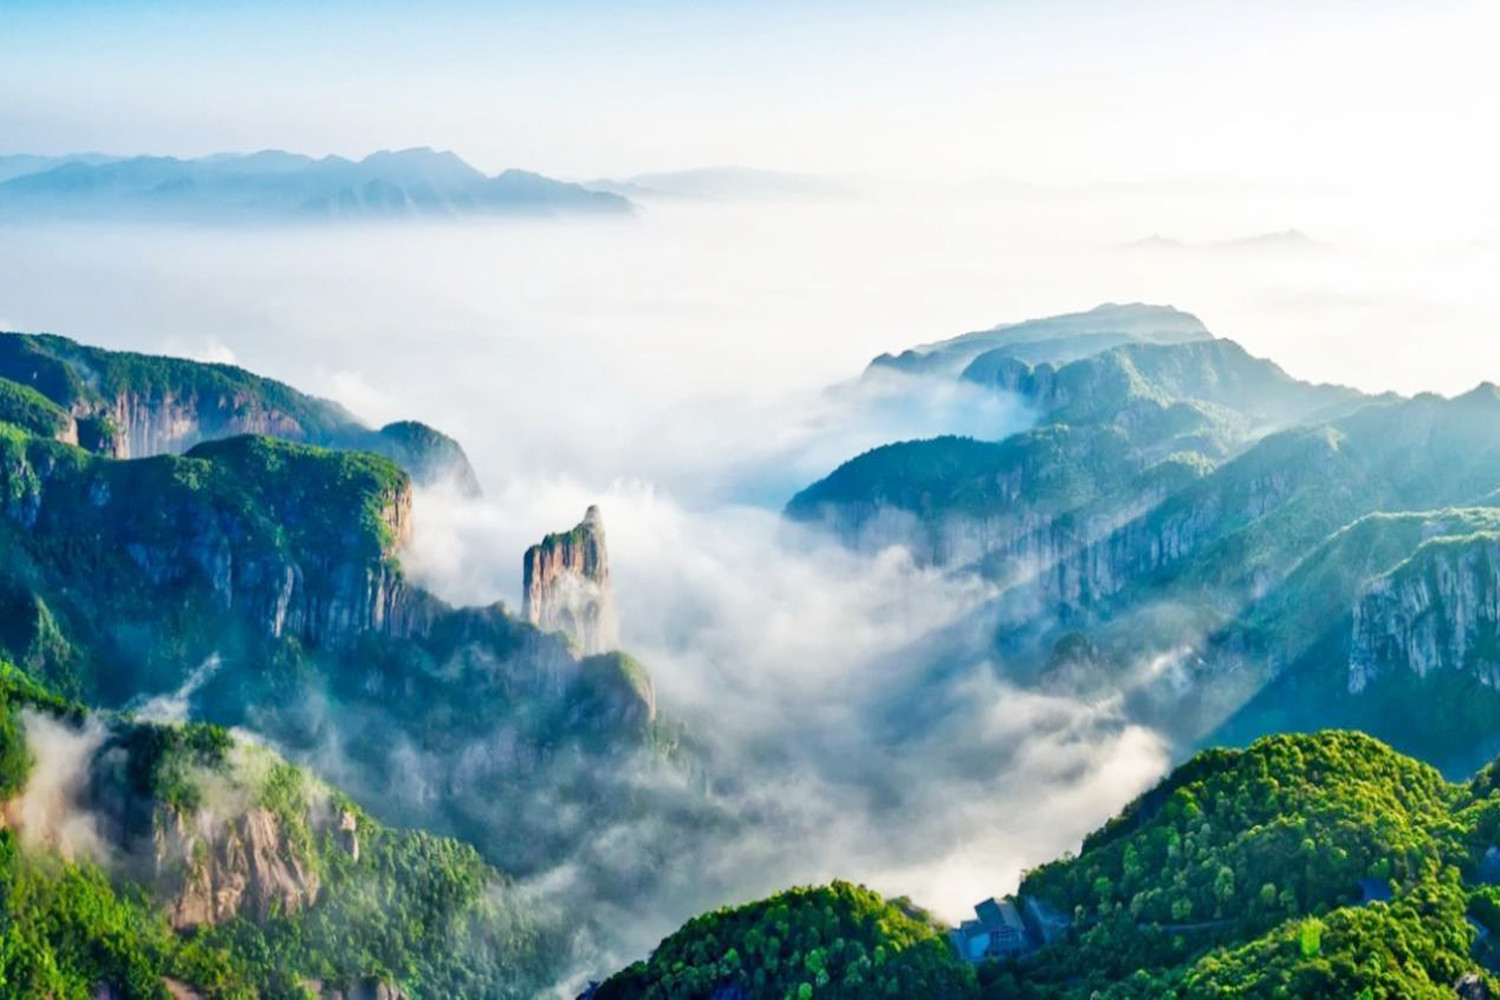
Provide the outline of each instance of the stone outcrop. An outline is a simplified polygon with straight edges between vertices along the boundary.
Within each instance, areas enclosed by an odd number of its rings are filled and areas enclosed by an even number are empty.
[[[582,522],[569,532],[550,535],[525,553],[523,567],[524,613],[527,620],[545,631],[564,631],[589,655],[610,651],[618,645],[618,633],[602,517],[597,506],[590,506]]]
[[[207,821],[207,817],[173,813],[158,821],[154,837],[158,879],[166,880],[175,874],[181,885],[166,903],[170,921],[179,929],[218,925],[243,913],[259,922],[276,912],[293,913],[315,902],[321,887],[320,880],[288,842],[277,815],[263,807],[254,807],[218,826]]]
[[[1454,986],[1455,991],[1460,1000],[1491,1000],[1491,994],[1480,974],[1476,972],[1469,972],[1458,979]]]
[[[350,810],[342,810],[340,814],[339,827],[340,844],[356,864],[360,858],[360,844],[358,836],[358,824],[357,817]]]

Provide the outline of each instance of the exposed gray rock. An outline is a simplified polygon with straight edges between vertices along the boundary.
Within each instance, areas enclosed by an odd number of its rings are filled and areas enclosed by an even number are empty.
[[[1462,1000],[1490,1000],[1491,994],[1482,977],[1476,971],[1464,975],[1454,984],[1455,991]]]
[[[1441,669],[1463,670],[1484,686],[1500,689],[1500,649],[1496,646],[1500,627],[1500,540],[1488,534],[1461,539],[1439,539],[1423,544],[1411,558],[1391,572],[1373,581],[1354,609],[1347,686],[1351,693],[1360,693],[1383,671],[1406,669],[1424,678]]]

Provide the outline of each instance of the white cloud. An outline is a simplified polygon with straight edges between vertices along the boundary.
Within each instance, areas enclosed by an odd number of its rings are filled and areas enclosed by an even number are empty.
[[[27,746],[35,761],[22,794],[3,805],[5,824],[18,830],[23,845],[59,852],[66,859],[88,860],[101,863],[108,861],[113,853],[99,831],[97,819],[88,802],[91,762],[109,735],[103,723],[93,716],[80,728],[46,714],[28,710],[21,713]]]

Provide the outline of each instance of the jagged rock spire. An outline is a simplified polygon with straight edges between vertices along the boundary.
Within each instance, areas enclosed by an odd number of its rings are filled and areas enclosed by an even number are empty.
[[[524,614],[529,621],[546,631],[563,631],[572,636],[587,655],[613,650],[619,641],[602,516],[597,506],[590,506],[581,522],[570,531],[546,536],[543,541],[527,550],[524,559]]]

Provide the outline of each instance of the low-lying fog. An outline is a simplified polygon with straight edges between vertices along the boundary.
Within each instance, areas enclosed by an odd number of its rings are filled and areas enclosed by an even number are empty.
[[[1163,742],[1100,707],[1008,690],[981,657],[949,672],[942,690],[913,689],[912,643],[960,619],[986,596],[978,581],[934,575],[893,551],[868,560],[780,524],[776,513],[792,493],[858,452],[883,442],[950,432],[1000,438],[1030,419],[1015,402],[936,385],[894,401],[877,390],[824,392],[858,374],[870,356],[1004,322],[1127,300],[1172,303],[1300,376],[1376,389],[1461,391],[1500,367],[1500,292],[1489,278],[1500,249],[1477,234],[1387,235],[1366,215],[1320,215],[1317,199],[1276,200],[1260,192],[1157,188],[995,199],[739,205],[682,202],[647,206],[634,221],[267,229],[46,228],[7,231],[0,247],[0,328],[54,332],[101,345],[232,361],[342,402],[369,421],[420,418],[457,436],[476,465],[487,499],[470,505],[436,493],[420,496],[411,568],[450,600],[519,604],[521,551],[545,532],[572,526],[591,501],[603,505],[626,645],[652,670],[662,703],[744,753],[744,796],[781,799],[790,828],[726,847],[718,882],[744,896],[835,874],[913,897],[955,920],[978,898],[1013,889],[1019,871],[1070,847],[1168,766]],[[931,727],[893,740],[880,722],[905,697]],[[668,930],[699,900],[654,916],[646,936]],[[763,774],[753,757],[771,745],[783,754],[775,774]],[[1250,238],[1296,228],[1306,237]]]

